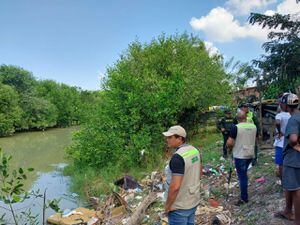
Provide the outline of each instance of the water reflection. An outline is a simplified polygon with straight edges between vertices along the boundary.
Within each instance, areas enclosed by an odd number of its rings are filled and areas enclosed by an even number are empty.
[[[27,190],[40,190],[42,194],[46,188],[47,190],[47,199],[61,199],[59,206],[63,209],[72,209],[78,206],[80,203],[74,194],[73,195],[67,190],[70,182],[70,177],[62,176],[62,170],[67,164],[65,151],[65,147],[71,144],[72,138],[72,133],[78,129],[78,127],[71,127],[73,128],[57,129],[53,129],[43,132],[35,132],[21,133],[11,137],[0,138],[0,146],[5,152],[13,157],[11,163],[12,168],[16,168],[21,167],[26,168],[31,167],[35,169],[35,170],[28,178],[25,185]],[[42,210],[42,199],[35,199],[31,198],[21,203],[14,204],[14,208],[19,212],[30,208],[33,214],[41,214]],[[47,217],[55,212],[48,210],[46,216]],[[0,208],[0,215],[6,211],[2,208]],[[3,202],[0,202],[0,206],[6,207]]]

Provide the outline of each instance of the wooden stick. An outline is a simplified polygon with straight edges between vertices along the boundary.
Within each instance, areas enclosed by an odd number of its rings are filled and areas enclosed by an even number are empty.
[[[127,224],[128,225],[139,225],[142,221],[144,217],[146,211],[150,204],[151,205],[157,198],[157,193],[153,192],[150,192],[150,193],[144,200],[137,208],[130,218]]]

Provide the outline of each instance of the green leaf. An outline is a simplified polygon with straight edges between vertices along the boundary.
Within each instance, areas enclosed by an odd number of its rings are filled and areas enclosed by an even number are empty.
[[[19,168],[19,173],[22,174],[24,173],[24,170],[21,168]]]
[[[21,201],[21,200],[20,196],[16,195],[13,195],[13,203],[16,203]]]

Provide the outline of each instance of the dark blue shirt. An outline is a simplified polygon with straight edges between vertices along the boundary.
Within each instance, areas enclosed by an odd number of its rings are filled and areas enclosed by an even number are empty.
[[[169,167],[170,165],[170,170],[171,170],[173,175],[184,175],[185,165],[184,159],[180,155],[175,153],[171,159],[170,162]]]
[[[285,133],[284,145],[283,156],[284,160],[283,161],[283,165],[286,166],[297,168],[300,168],[300,152],[297,151],[292,148],[289,144],[289,136],[292,134],[297,134],[299,138],[300,130],[300,112],[293,114],[290,118],[287,125]]]

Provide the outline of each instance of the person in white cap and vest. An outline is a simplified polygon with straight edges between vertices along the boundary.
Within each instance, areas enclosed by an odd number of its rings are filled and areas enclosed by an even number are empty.
[[[184,128],[178,125],[168,128],[170,129],[162,134],[166,137],[167,144],[169,148],[173,148],[175,150],[169,163],[166,169],[166,173],[167,177],[166,182],[166,195],[165,212],[168,216],[169,225],[194,225],[195,216],[195,212],[200,200],[200,181],[202,168],[200,151],[193,146],[186,143],[186,132]]]

